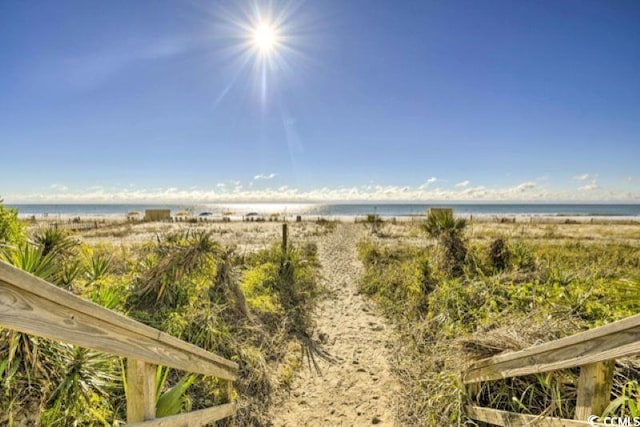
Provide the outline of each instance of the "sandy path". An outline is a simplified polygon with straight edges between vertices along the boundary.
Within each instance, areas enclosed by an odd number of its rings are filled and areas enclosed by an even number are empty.
[[[315,314],[316,333],[323,343],[322,348],[334,358],[333,362],[317,358],[322,375],[306,368],[301,371],[295,381],[289,399],[274,408],[274,425],[279,426],[349,426],[379,424],[384,425],[394,425],[393,419],[392,396],[399,387],[392,376],[388,362],[389,334],[391,330],[374,311],[372,305],[357,293],[357,284],[363,270],[356,254],[356,244],[362,236],[363,228],[350,224],[339,224],[335,231],[319,240],[319,257],[322,267],[321,273],[331,294],[320,303]]]

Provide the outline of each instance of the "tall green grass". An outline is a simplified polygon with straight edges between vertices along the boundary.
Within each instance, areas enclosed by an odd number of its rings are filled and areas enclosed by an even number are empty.
[[[160,235],[153,241],[126,250],[107,246],[93,247],[82,244],[63,232],[46,230],[32,236],[31,241],[4,247],[1,255],[4,260],[106,307],[118,311],[207,350],[239,362],[240,368],[236,388],[241,404],[235,425],[262,425],[268,423],[266,416],[274,390],[289,384],[293,370],[301,366],[302,350],[313,326],[309,315],[318,294],[315,251],[311,248],[281,250],[277,245],[253,254],[240,256],[231,248],[221,247],[208,233],[187,231]],[[7,330],[0,330],[0,424],[12,426],[27,422],[46,426],[91,425],[113,425],[126,417],[124,364],[120,358]],[[157,375],[158,415],[167,415],[192,408],[197,409],[227,402],[226,384],[214,378],[189,375],[164,368]]]
[[[520,240],[516,242],[476,241],[467,244],[468,250],[458,274],[438,259],[445,242],[436,247],[385,246],[369,240],[359,243],[359,255],[366,268],[359,289],[375,300],[382,311],[394,321],[400,333],[395,371],[404,386],[399,417],[403,425],[454,425],[468,421],[462,410],[465,403],[470,402],[510,411],[573,417],[577,370],[566,370],[540,375],[487,383],[472,396],[466,396],[459,376],[470,361],[508,350],[516,350],[611,322],[637,313],[640,308],[640,249],[626,243],[535,242]],[[638,401],[637,387],[627,386],[640,378],[637,361],[631,360],[618,363],[614,391],[627,397],[615,401],[618,406],[609,408],[610,412],[628,413]]]

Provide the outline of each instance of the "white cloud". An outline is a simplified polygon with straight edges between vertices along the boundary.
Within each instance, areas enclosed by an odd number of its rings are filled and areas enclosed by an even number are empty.
[[[470,183],[470,181],[469,180],[465,180],[463,181],[456,184],[455,183],[455,187],[462,188],[467,187]]]
[[[223,183],[218,183],[217,182],[216,187],[221,189],[225,188],[226,185]]]
[[[430,177],[430,178],[426,180],[427,181],[418,187],[420,189],[425,189],[438,180],[436,177]]]
[[[537,187],[537,184],[534,182],[525,182],[515,187],[515,190],[521,192],[525,192],[529,190],[533,189]]]
[[[593,175],[586,173],[578,175],[577,175],[572,178],[575,181],[581,182],[589,179],[593,179],[594,178]]]
[[[271,174],[261,174],[255,175],[253,179],[256,180],[270,180],[276,177],[278,175],[274,173],[269,173]]]
[[[68,187],[64,185],[55,183],[51,185],[50,188],[54,190],[59,191],[65,192],[68,191]]]
[[[590,182],[590,183],[579,187],[578,190],[581,191],[591,191],[596,190],[600,188],[595,179]]]
[[[304,190],[285,185],[274,188],[261,188],[245,186],[235,182],[227,185],[223,188],[216,185],[209,188],[162,188],[146,189],[125,187],[104,189],[88,188],[83,191],[66,192],[48,191],[41,194],[5,194],[5,200],[11,203],[97,203],[111,202],[132,203],[204,203],[227,202],[333,202],[360,201],[414,201],[418,202],[431,201],[597,201],[602,199],[624,201],[640,201],[640,191],[630,192],[626,190],[614,191],[604,194],[600,191],[591,191],[599,188],[595,180],[580,187],[579,191],[551,190],[538,183],[526,182],[507,187],[468,186],[452,189],[428,188],[386,185],[370,185],[350,187],[326,187]]]

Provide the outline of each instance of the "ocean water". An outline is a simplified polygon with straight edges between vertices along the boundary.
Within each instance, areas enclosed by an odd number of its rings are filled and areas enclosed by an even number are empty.
[[[25,204],[6,205],[17,209],[20,217],[59,217],[80,216],[103,217],[121,217],[132,211],[142,212],[146,209],[169,208],[173,214],[186,209],[195,216],[203,212],[218,214],[229,212],[239,216],[252,212],[263,214],[277,213],[286,215],[337,216],[361,216],[374,213],[384,217],[396,217],[424,215],[430,207],[452,207],[458,215],[499,215],[580,216],[640,217],[640,204],[586,204],[516,203],[437,203],[340,203],[332,204],[310,203],[237,203],[197,204],[193,205],[183,204]]]

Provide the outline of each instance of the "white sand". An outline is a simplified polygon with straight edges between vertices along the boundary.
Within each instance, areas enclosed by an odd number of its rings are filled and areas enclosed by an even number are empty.
[[[319,239],[319,258],[322,265],[322,274],[330,295],[319,304],[315,314],[316,334],[324,344],[320,347],[332,357],[334,361],[317,358],[321,375],[305,366],[295,380],[290,395],[280,404],[274,405],[273,414],[274,426],[351,426],[376,424],[394,425],[393,397],[400,388],[391,372],[389,364],[391,340],[389,336],[391,329],[382,318],[375,314],[373,306],[357,293],[357,285],[362,273],[362,267],[356,256],[356,244],[361,238],[365,228],[348,224],[340,224],[333,233]]]

